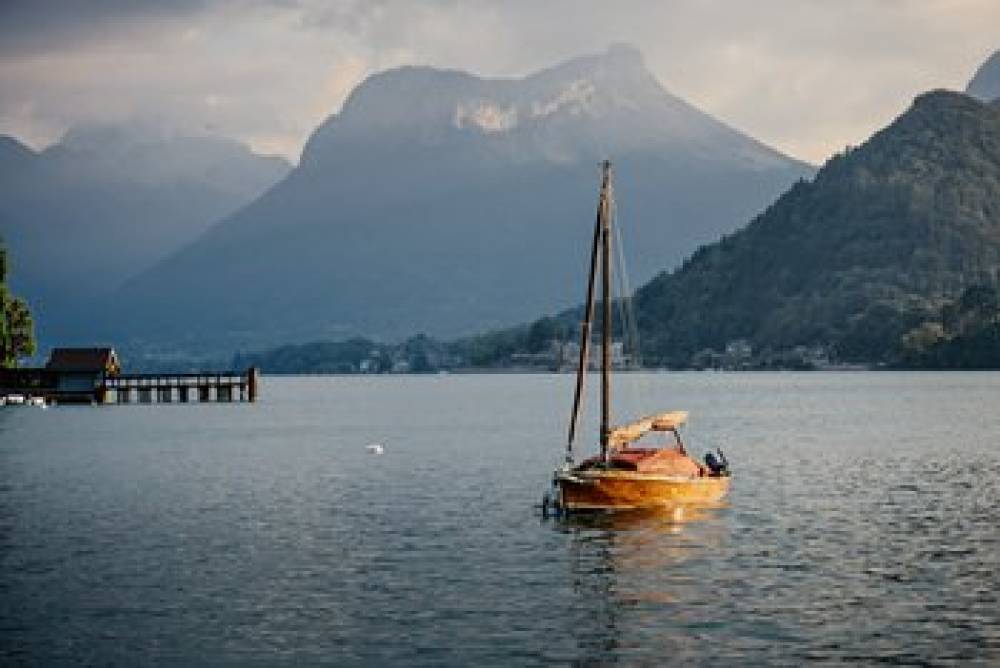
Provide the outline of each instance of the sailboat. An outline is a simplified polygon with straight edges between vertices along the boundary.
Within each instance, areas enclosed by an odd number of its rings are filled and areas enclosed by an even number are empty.
[[[721,450],[706,455],[704,465],[690,456],[680,435],[680,427],[687,421],[688,413],[684,411],[669,411],[642,417],[613,427],[611,420],[612,313],[611,288],[611,236],[613,204],[611,163],[603,161],[601,187],[592,247],[584,317],[581,328],[578,364],[572,412],[570,418],[565,462],[553,474],[554,494],[546,496],[542,507],[547,511],[550,505],[558,512],[644,509],[678,507],[687,504],[708,504],[719,501],[727,494],[730,484],[729,466]],[[599,453],[575,463],[574,446],[589,355],[595,311],[595,285],[598,269],[601,276],[601,411],[599,441]],[[666,441],[650,447],[638,447],[640,438],[666,436]]]

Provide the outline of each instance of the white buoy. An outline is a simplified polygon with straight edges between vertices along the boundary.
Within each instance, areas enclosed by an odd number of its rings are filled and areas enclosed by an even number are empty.
[[[384,448],[382,444],[377,443],[373,443],[366,446],[366,450],[371,454],[375,454],[380,455],[384,453]]]

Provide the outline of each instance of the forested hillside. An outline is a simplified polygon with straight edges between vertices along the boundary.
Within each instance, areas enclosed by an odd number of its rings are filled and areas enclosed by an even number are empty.
[[[788,351],[805,351],[813,358],[832,362],[897,363],[903,354],[903,337],[914,328],[938,320],[941,308],[973,284],[994,285],[1000,265],[1000,106],[955,93],[937,91],[921,95],[903,115],[859,147],[830,159],[812,182],[800,181],[743,229],[695,252],[677,271],[662,273],[636,292],[644,362],[651,365],[700,366],[735,348],[755,366],[786,365]],[[460,346],[476,364],[503,364],[511,355],[541,348],[547,338],[572,337],[580,314],[577,309],[527,325],[465,340]]]
[[[966,289],[960,297],[944,305],[937,316],[910,331],[903,339],[902,365],[914,368],[953,369],[1000,369],[1000,291],[996,285],[973,285]]]

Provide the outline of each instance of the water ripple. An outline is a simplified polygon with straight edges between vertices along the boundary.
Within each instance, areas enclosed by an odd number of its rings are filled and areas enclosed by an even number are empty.
[[[632,514],[543,521],[532,511],[557,456],[571,380],[560,376],[268,379],[266,400],[258,405],[5,411],[0,422],[0,662],[16,664],[259,664],[412,665],[691,664],[695,665],[828,664],[996,665],[1000,660],[1000,454],[996,446],[1000,374],[652,374],[642,380],[657,393],[647,410],[674,396],[693,412],[689,442],[722,446],[736,466],[733,493],[725,505],[681,515]],[[385,456],[370,457],[362,446],[375,441],[387,444]]]

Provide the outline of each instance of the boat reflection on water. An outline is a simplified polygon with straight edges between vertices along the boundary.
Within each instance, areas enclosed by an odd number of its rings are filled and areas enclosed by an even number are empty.
[[[553,529],[568,535],[570,578],[574,603],[568,613],[572,615],[579,651],[589,660],[608,662],[662,656],[665,662],[675,663],[685,658],[704,658],[705,643],[712,641],[713,625],[705,621],[706,604],[718,606],[718,591],[714,577],[730,537],[726,502],[708,505],[569,515],[552,522]]]
[[[689,504],[610,511],[566,514],[555,520],[558,526],[567,529],[597,529],[633,533],[645,530],[665,530],[669,533],[677,533],[687,525],[700,522],[711,522],[717,519],[719,513],[729,507],[728,502],[722,501],[705,504]]]

